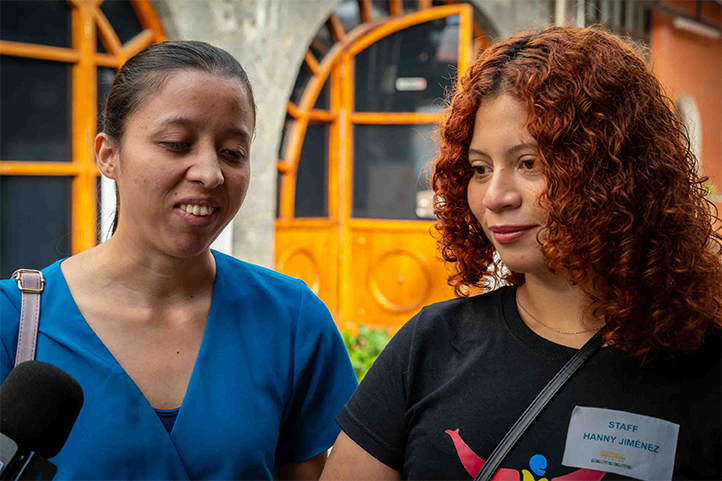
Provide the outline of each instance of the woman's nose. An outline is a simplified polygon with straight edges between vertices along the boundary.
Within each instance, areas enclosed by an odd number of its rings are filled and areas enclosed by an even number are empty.
[[[220,159],[215,149],[206,149],[198,153],[187,173],[188,180],[200,183],[208,189],[212,189],[224,183],[224,178],[221,167],[222,158]]]
[[[517,187],[514,177],[502,171],[494,173],[483,198],[484,207],[492,211],[500,211],[509,208],[515,208],[521,206],[521,195]]]

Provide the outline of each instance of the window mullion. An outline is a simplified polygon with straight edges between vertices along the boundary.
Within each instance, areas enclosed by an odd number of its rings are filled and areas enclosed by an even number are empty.
[[[31,44],[4,40],[0,42],[0,55],[5,55],[44,60],[56,61],[60,62],[73,63],[78,61],[79,57],[78,53],[74,50],[66,48],[60,47]]]
[[[457,80],[460,89],[460,82],[471,62],[473,45],[473,27],[474,23],[473,14],[473,6],[466,4],[459,6],[460,10],[459,13],[460,19],[458,40],[459,44],[457,67]]]
[[[340,141],[339,136],[340,127],[339,122],[339,114],[341,107],[341,87],[340,82],[339,67],[335,66],[332,70],[328,78],[330,89],[329,107],[333,120],[329,131],[328,162],[328,214],[331,219],[339,220],[339,205],[343,202],[339,195],[339,170],[340,158],[339,145]]]
[[[72,188],[72,254],[80,252],[92,247],[96,244],[97,179],[97,169],[94,161],[93,144],[96,128],[97,69],[94,60],[96,40],[96,28],[94,20],[94,10],[96,6],[86,2],[75,2],[72,14],[73,49],[79,52],[80,58],[73,68],[72,73],[72,162],[78,166],[79,172],[73,179]]]

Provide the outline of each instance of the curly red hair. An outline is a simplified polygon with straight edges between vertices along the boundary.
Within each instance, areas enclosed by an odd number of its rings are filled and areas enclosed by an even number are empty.
[[[479,104],[506,92],[514,96],[528,108],[527,128],[539,145],[538,163],[547,180],[547,189],[538,200],[549,214],[540,239],[544,239],[541,248],[551,271],[565,270],[571,283],[580,286],[587,296],[594,313],[607,322],[606,342],[642,358],[661,349],[671,354],[699,348],[709,327],[722,325],[722,236],[712,228],[717,215],[714,205],[707,200],[685,128],[675,114],[670,100],[635,48],[600,28],[550,27],[541,31],[521,34],[495,44],[483,51],[462,79],[439,129],[440,150],[434,164],[432,183],[436,196],[438,243],[443,259],[453,268],[449,280],[458,296],[465,296],[477,288],[489,288],[498,280],[517,286],[524,282],[523,274],[505,271],[494,261],[495,250],[468,206],[467,188],[471,175],[467,156]]]

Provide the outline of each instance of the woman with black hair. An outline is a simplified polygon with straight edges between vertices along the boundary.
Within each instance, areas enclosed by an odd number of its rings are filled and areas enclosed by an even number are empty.
[[[110,89],[103,113],[103,130],[95,139],[96,162],[103,175],[116,181],[118,206],[113,236],[103,244],[52,265],[42,271],[46,284],[42,296],[36,359],[54,364],[77,379],[84,391],[85,403],[63,450],[52,460],[58,467],[57,479],[307,479],[317,479],[326,461],[326,452],[339,431],[332,421],[357,385],[343,342],[327,309],[303,282],[210,250],[209,246],[238,212],[250,182],[251,142],[256,120],[252,89],[242,66],[227,52],[202,42],[181,41],[156,44],[134,56],[120,69]],[[0,282],[1,341],[0,380],[4,380],[15,362],[21,295],[14,280]]]

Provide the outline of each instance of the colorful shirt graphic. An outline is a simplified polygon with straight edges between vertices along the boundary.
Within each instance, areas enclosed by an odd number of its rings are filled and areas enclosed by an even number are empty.
[[[444,432],[451,437],[460,460],[465,469],[472,478],[475,478],[486,462],[475,453],[471,449],[464,441],[459,434],[459,429],[455,430],[447,430]],[[548,481],[544,477],[537,479],[528,469],[522,469],[521,476],[518,470],[506,468],[500,468],[493,477],[491,481]],[[552,478],[552,481],[599,481],[604,477],[605,472],[586,469],[578,469],[578,470],[560,477]],[[547,463],[546,458],[542,455],[538,454],[531,457],[529,462],[529,466],[536,476],[543,476],[547,468]]]

